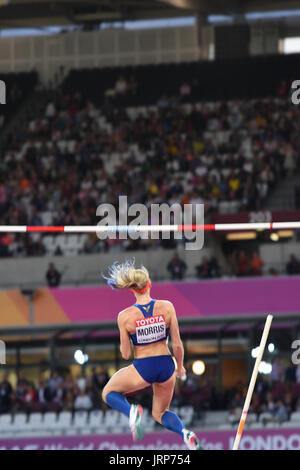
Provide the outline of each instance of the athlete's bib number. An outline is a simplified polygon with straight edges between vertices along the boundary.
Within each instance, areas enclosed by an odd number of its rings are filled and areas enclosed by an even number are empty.
[[[165,317],[162,315],[157,315],[151,317],[145,318],[141,320],[136,320],[136,333],[137,343],[139,344],[155,342],[162,339],[166,337],[166,328]]]

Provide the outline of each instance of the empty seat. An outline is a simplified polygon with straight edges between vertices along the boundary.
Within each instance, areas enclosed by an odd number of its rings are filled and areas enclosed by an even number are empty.
[[[56,425],[57,428],[64,429],[70,427],[72,417],[72,413],[67,411],[66,411],[59,413],[58,419]]]
[[[259,422],[263,423],[268,421],[272,421],[273,419],[273,418],[272,414],[267,412],[263,412],[259,417]]]
[[[250,423],[249,426],[249,428],[254,429],[260,429],[264,428],[264,426],[262,422],[253,422],[255,423]]]
[[[233,428],[230,424],[222,423],[224,424],[219,424],[218,427],[219,430],[232,430]]]
[[[123,414],[120,414],[119,422],[118,423],[118,427],[121,427],[125,432],[127,428],[128,432],[129,430],[129,420],[127,416]],[[143,420],[144,418],[144,412],[143,414]]]
[[[279,428],[280,426],[281,425],[277,422],[268,422],[265,427],[268,429]]]
[[[77,428],[81,428],[87,426],[88,411],[76,411],[74,415],[73,422],[73,426]]]
[[[207,412],[205,415],[205,423],[211,426],[213,425],[217,425],[226,423],[228,416],[228,412],[226,411],[210,411],[212,412]]]
[[[253,423],[255,423],[257,420],[257,415],[254,413],[249,413],[247,416],[247,422],[248,424]]]
[[[4,433],[11,430],[13,427],[12,415],[10,414],[2,414],[4,415],[0,415],[0,432],[3,433]]]
[[[50,430],[55,428],[57,423],[57,413],[55,412],[47,412],[44,414],[44,418],[42,422],[42,427],[45,429],[50,429]]]
[[[89,419],[88,423],[89,427],[96,427],[94,428],[102,427],[103,423],[103,411],[101,410],[92,410],[89,415]]]
[[[292,421],[287,421],[289,422],[285,422],[281,424],[281,427],[284,428],[291,428],[295,429],[295,428],[300,430],[300,422]]]
[[[28,424],[31,430],[32,429],[37,429],[42,427],[43,416],[42,413],[38,412],[36,413],[31,413],[29,417]]]
[[[109,410],[105,412],[104,423],[105,427],[113,427],[117,425],[119,418],[119,414],[117,411],[113,410]]]
[[[22,431],[28,429],[29,429],[27,418],[27,415],[24,413],[19,413],[15,415],[13,423],[13,430],[19,432],[17,431]]]
[[[290,418],[292,422],[300,422],[300,412],[294,412],[292,413]]]

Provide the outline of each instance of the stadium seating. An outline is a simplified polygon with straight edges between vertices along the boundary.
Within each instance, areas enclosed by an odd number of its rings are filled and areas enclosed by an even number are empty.
[[[72,419],[72,413],[67,411],[62,411],[64,412],[59,413],[58,418],[56,424],[56,429],[63,430],[63,429],[67,429],[70,427]]]
[[[119,412],[109,409],[104,412],[101,410],[66,412],[61,412],[57,414],[53,412],[39,413],[32,413],[28,416],[24,413],[18,413],[14,415],[8,414],[0,415],[0,437],[29,436],[77,435],[100,434],[125,434],[130,433],[127,417]],[[228,411],[209,411],[205,413],[204,418],[199,419],[195,419],[193,408],[184,406],[185,407],[172,407],[171,409],[179,414],[183,421],[186,427],[190,426],[194,429],[205,430],[236,430],[237,426],[227,422],[228,416]],[[246,428],[251,429],[259,429],[288,428],[295,429],[300,428],[300,412],[294,412],[289,420],[282,423],[272,420],[264,420],[266,413],[263,413],[259,416],[250,412],[246,422]],[[151,413],[144,407],[143,422],[145,432],[153,432],[158,426],[152,417]],[[160,431],[163,431],[163,427],[159,426]]]
[[[290,417],[291,422],[295,423],[299,423],[298,424],[300,428],[300,412],[293,412]]]
[[[187,71],[198,70],[196,63],[181,67],[175,64],[168,66],[156,66],[127,69],[135,73],[137,82],[143,84],[139,97],[146,96],[148,102],[142,103],[131,95],[122,103],[113,102],[103,107],[100,103],[103,97],[99,91],[99,77],[104,92],[106,86],[112,83],[112,77],[117,78],[117,69],[72,71],[63,86],[68,90],[67,100],[56,90],[40,95],[39,106],[33,107],[23,124],[24,132],[4,144],[4,160],[9,161],[12,153],[17,154],[29,176],[34,165],[41,179],[34,201],[35,208],[29,204],[30,195],[18,194],[24,204],[22,218],[28,225],[49,224],[60,225],[77,224],[88,225],[97,223],[96,209],[100,202],[111,202],[116,204],[116,194],[126,194],[134,203],[137,196],[134,191],[137,182],[142,178],[144,190],[136,202],[180,202],[185,199],[204,202],[206,215],[216,212],[228,214],[240,211],[259,209],[268,194],[285,175],[283,157],[285,141],[276,127],[276,117],[280,112],[283,120],[293,131],[295,106],[287,105],[285,98],[258,98],[251,100],[226,100],[203,101],[199,89],[191,98],[191,103],[169,100],[167,107],[161,106],[158,95],[151,92],[154,82],[149,80],[149,73],[159,74],[161,83],[168,80],[174,70],[183,72],[173,92],[178,94],[179,84]],[[26,244],[23,237],[18,237],[3,245],[0,238],[0,256],[53,254],[57,252],[70,256],[80,253],[96,252],[113,249],[110,244],[91,239],[85,235],[55,236],[45,235],[38,244]],[[4,173],[3,193],[7,200],[4,216],[8,224],[15,222],[10,220],[9,186]],[[88,87],[89,103],[84,95],[81,101],[77,101],[75,90],[83,78]],[[276,141],[276,164],[271,152],[263,147],[267,144],[273,146]],[[47,108],[50,103],[54,103],[55,113],[51,119],[47,114]],[[299,165],[298,152],[293,148],[294,171]],[[169,129],[160,136],[153,130],[155,126]],[[265,136],[272,129],[273,134],[269,142],[265,142]],[[40,133],[40,121],[47,123],[47,128]],[[28,181],[19,181],[19,186],[30,184],[30,176]],[[247,119],[248,114],[256,117],[257,122]],[[177,122],[182,122],[179,140]],[[58,175],[52,181],[49,170]],[[144,79],[150,88],[145,94]],[[148,248],[145,240],[139,249]],[[126,243],[121,243],[121,249],[128,249]],[[27,235],[34,241],[38,240],[35,235]],[[85,154],[92,155],[89,160],[83,159]],[[82,136],[79,140],[77,129],[81,129]],[[74,108],[75,115],[71,117],[69,111]],[[260,119],[265,119],[265,124],[258,124]],[[21,178],[13,172],[11,178]],[[54,195],[50,179],[56,188]],[[257,161],[258,146],[261,153]],[[63,130],[71,128],[70,134]],[[88,114],[88,125],[85,120]]]

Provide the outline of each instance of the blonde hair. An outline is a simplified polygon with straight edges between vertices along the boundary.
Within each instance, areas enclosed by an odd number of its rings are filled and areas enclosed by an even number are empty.
[[[137,269],[134,265],[135,261],[134,259],[132,260],[127,260],[123,263],[118,264],[117,262],[113,263],[108,269],[108,276],[103,276],[111,287],[117,289],[129,289],[131,288],[137,291],[144,289],[146,287],[149,280],[149,274],[147,269],[143,266]]]

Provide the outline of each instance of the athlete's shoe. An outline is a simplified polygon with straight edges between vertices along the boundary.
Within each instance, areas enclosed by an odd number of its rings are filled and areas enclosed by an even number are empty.
[[[134,441],[138,441],[142,439],[144,434],[144,431],[143,426],[141,422],[142,415],[143,413],[143,409],[141,405],[131,405],[130,412],[129,423]]]
[[[183,430],[184,437],[184,441],[187,446],[189,450],[204,450],[204,449],[201,445],[199,440],[194,432],[186,430]]]

